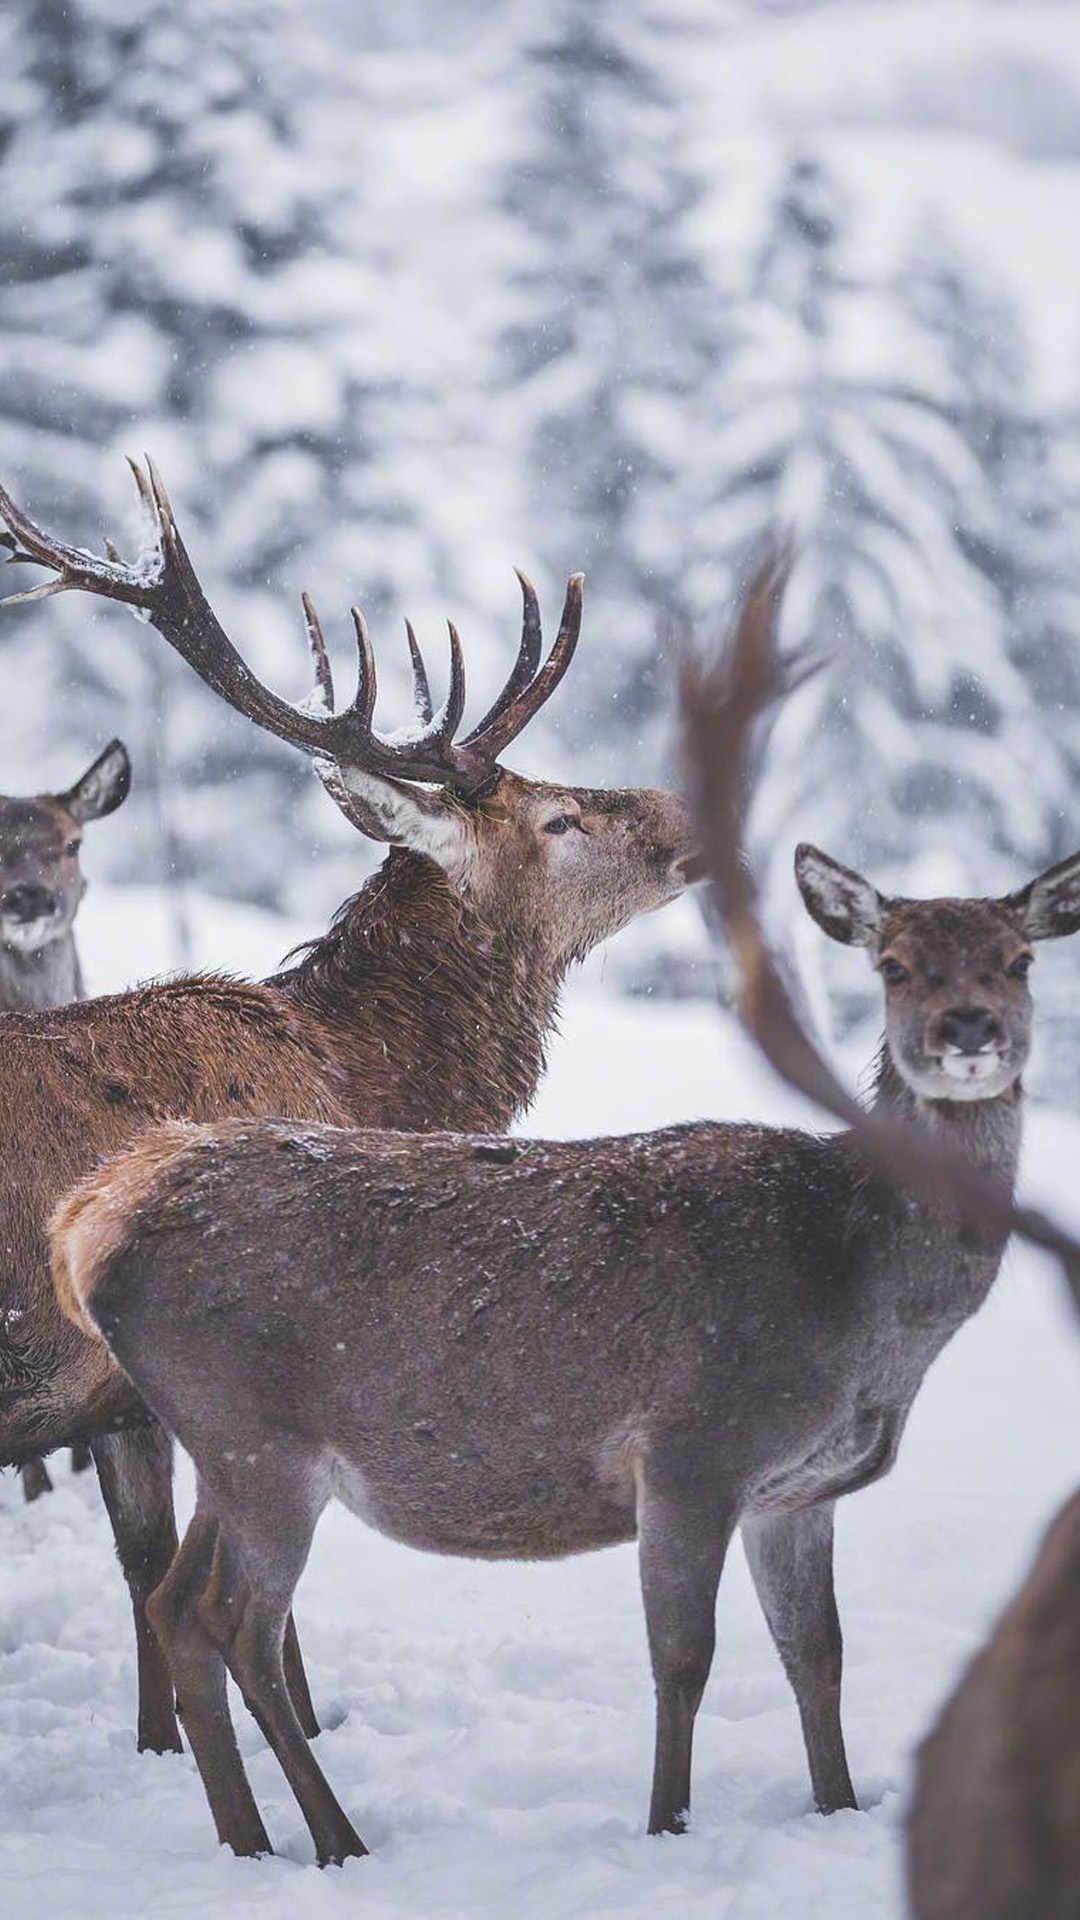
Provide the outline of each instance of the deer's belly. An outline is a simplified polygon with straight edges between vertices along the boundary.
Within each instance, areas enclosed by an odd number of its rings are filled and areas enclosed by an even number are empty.
[[[824,1432],[807,1448],[769,1471],[754,1487],[746,1508],[752,1514],[780,1513],[831,1500],[865,1486],[889,1470],[894,1461],[904,1418],[895,1408],[861,1408],[851,1417]]]
[[[547,1476],[539,1466],[527,1476],[486,1471],[476,1461],[459,1468],[458,1461],[417,1460],[409,1471],[399,1459],[397,1473],[384,1476],[374,1463],[357,1464],[337,1458],[331,1469],[331,1493],[372,1528],[404,1544],[429,1552],[484,1559],[547,1559],[590,1551],[632,1539],[636,1532],[634,1507],[598,1486],[595,1474],[584,1461],[580,1472]]]

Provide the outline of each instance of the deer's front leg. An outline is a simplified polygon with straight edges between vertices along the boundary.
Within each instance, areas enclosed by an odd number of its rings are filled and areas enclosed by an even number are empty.
[[[638,1502],[639,1559],[649,1647],[656,1693],[656,1747],[648,1832],[684,1832],[690,1803],[691,1752],[694,1722],[711,1667],[715,1644],[715,1610],[718,1585],[735,1516],[731,1502],[681,1468],[680,1460],[650,1460],[642,1471]]]
[[[743,1522],[743,1538],[750,1569],[772,1636],[795,1694],[802,1725],[816,1806],[823,1813],[857,1806],[845,1753],[840,1714],[842,1639],[833,1581],[833,1504],[824,1504],[793,1513],[749,1519]]]
[[[137,1645],[138,1679],[138,1749],[157,1752],[182,1751],[168,1666],[145,1612],[149,1596],[163,1580],[178,1548],[172,1497],[172,1444],[163,1429],[156,1424],[98,1437],[92,1445],[94,1461],[132,1603]]]

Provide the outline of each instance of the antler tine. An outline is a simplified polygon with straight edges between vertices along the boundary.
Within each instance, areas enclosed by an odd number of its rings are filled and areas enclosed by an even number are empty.
[[[459,634],[453,622],[447,621],[450,652],[450,678],[446,697],[439,715],[432,721],[432,728],[449,748],[464,711],[466,692],[464,660]]]
[[[423,731],[384,741],[374,734],[372,724],[377,695],[377,678],[373,651],[364,616],[356,606],[351,610],[358,648],[358,685],[351,707],[335,717],[335,738],[320,750],[324,756],[331,754],[343,769],[352,768],[394,778],[448,785],[462,795],[476,794],[492,779],[493,769],[487,758],[455,743],[453,737],[462,717],[466,694],[463,652],[457,629],[449,622],[450,674],[447,696],[438,712],[423,715]],[[425,690],[428,680],[421,660],[420,669]],[[324,782],[333,793],[334,789],[324,776]]]
[[[453,736],[461,720],[465,699],[465,674],[463,654],[457,629],[449,622],[450,674],[447,696],[438,712],[423,716],[423,731],[393,740],[381,740],[373,733],[372,722],[377,690],[374,658],[366,625],[358,607],[352,611],[358,646],[359,661],[357,694],[350,708],[338,717],[342,725],[342,737],[333,748],[340,764],[397,778],[447,785],[462,795],[475,794],[492,779],[493,768],[485,757],[454,743]],[[427,677],[421,660],[423,683],[427,689]]]
[[[0,532],[0,545],[7,549],[8,555],[5,564],[27,563],[38,564],[32,555],[22,550],[14,535],[6,529]]]
[[[426,666],[411,622],[406,618],[405,623],[413,676],[414,707],[421,722],[426,726],[434,719],[434,708]]]
[[[50,539],[17,505],[4,488],[0,485],[0,514],[18,546],[29,559],[59,574],[63,572],[68,564],[77,564],[86,557],[78,555],[76,551]]]
[[[67,579],[59,578],[50,582],[41,584],[33,588],[20,590],[0,598],[0,607],[28,604],[46,599],[67,591],[74,590],[78,583]]]
[[[542,645],[541,616],[536,592],[531,582],[521,570],[515,567],[514,571],[522,590],[523,602],[522,632],[515,664],[505,685],[495,701],[468,737],[470,742],[480,741],[486,733],[502,716],[511,703],[532,681],[538,668]]]
[[[523,614],[522,635],[518,658],[508,686],[515,691],[520,689],[514,685],[520,675],[520,685],[526,684],[535,676],[540,660],[542,645],[542,628],[538,598],[534,587],[523,571],[515,567],[514,571],[522,591],[523,601]]]
[[[306,630],[315,679],[315,689],[321,696],[323,705],[327,714],[333,714],[335,709],[335,699],[331,667],[319,618],[312,599],[306,591],[301,596]]]
[[[558,632],[545,664],[510,698],[502,695],[483,722],[469,734],[462,744],[484,754],[492,763],[552,695],[572,660],[580,633],[582,610],[584,573],[570,575]],[[511,682],[515,681],[531,640],[535,593],[524,577],[520,575],[525,606],[522,644]],[[535,638],[539,638],[539,612],[535,609]]]
[[[172,520],[173,516],[171,505],[163,480],[152,457],[148,453],[144,453],[144,457],[151,495],[155,506],[163,519]]]
[[[125,456],[127,464],[134,478],[142,502],[156,523],[157,517],[157,511],[153,493],[149,481],[140,464],[130,456]]]
[[[377,680],[373,650],[365,618],[360,608],[354,605],[350,610],[357,644],[358,662],[358,677],[356,694],[348,712],[358,720],[362,739],[373,740],[372,721],[377,695]]]
[[[105,562],[84,549],[75,548],[47,534],[33,522],[4,489],[0,486],[0,515],[18,544],[11,557],[47,568],[56,578],[39,586],[5,597],[0,605],[15,605],[43,599],[64,591],[84,590],[140,608],[149,608],[156,583],[142,572],[126,566],[110,557]]]
[[[1059,1256],[1074,1292],[1080,1290],[1080,1245],[1034,1209],[1013,1206],[997,1182],[941,1141],[861,1107],[842,1086],[805,1031],[763,937],[758,914],[756,888],[742,848],[742,828],[751,786],[751,739],[753,726],[785,687],[776,633],[781,596],[791,565],[791,554],[774,546],[743,599],[729,655],[709,671],[689,658],[682,664],[680,687],[684,760],[694,821],[709,867],[713,899],[733,950],[741,980],[740,1017],[767,1059],[786,1082],[846,1123],[857,1149],[877,1172],[899,1181],[931,1204],[954,1208],[984,1230],[1013,1231]]]
[[[0,596],[0,605],[23,604],[41,600],[70,589],[70,583],[61,577],[32,588],[19,590],[12,594]],[[8,550],[5,565],[39,565],[43,564],[34,554],[24,551],[13,533],[6,530],[0,533],[0,545]]]

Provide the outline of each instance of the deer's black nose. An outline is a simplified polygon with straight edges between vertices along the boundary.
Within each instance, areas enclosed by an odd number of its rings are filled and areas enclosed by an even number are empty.
[[[55,910],[55,896],[51,890],[38,885],[23,884],[0,893],[0,911],[4,916],[27,924],[39,918],[51,916]]]
[[[981,1007],[951,1008],[941,1018],[940,1028],[943,1041],[965,1053],[978,1053],[1000,1038],[1001,1029],[999,1020],[990,1010]]]

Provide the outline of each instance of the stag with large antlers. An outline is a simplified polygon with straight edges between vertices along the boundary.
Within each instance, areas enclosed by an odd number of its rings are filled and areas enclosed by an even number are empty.
[[[4,1248],[0,1321],[0,1461],[14,1462],[81,1438],[90,1440],[134,1604],[140,1671],[139,1745],[162,1750],[179,1744],[170,1683],[143,1608],[174,1554],[168,1443],[103,1349],[60,1318],[50,1280],[43,1224],[62,1191],[145,1124],[172,1116],[208,1120],[242,1113],[411,1129],[506,1126],[534,1095],[566,969],[628,920],[675,897],[692,877],[693,858],[684,804],[660,790],[596,791],[522,779],[499,758],[553,691],[572,660],[581,618],[581,576],[571,578],[559,633],[543,665],[537,595],[523,577],[524,618],[519,653],[507,686],[477,728],[455,741],[465,697],[460,641],[451,629],[451,690],[435,716],[419,651],[410,633],[420,715],[407,739],[387,741],[374,734],[375,666],[363,619],[354,614],[360,673],[355,700],[339,714],[318,619],[305,603],[317,687],[299,707],[269,692],[252,674],[215,620],[194,573],[158,475],[137,474],[154,541],[152,554],[135,566],[93,556],[48,537],[0,490],[12,559],[49,568],[54,578],[12,598],[18,603],[76,589],[126,604],[155,626],[229,705],[311,756],[327,790],[359,831],[391,847],[386,863],[296,964],[258,986],[212,976],[172,981],[54,1013],[0,1021],[0,1243]],[[315,1727],[295,1660],[292,1673],[306,1726]]]
[[[372,1527],[414,1547],[491,1559],[557,1557],[637,1538],[658,1716],[649,1831],[681,1831],[686,1821],[694,1720],[713,1658],[717,1588],[731,1531],[741,1524],[753,1578],[798,1702],[816,1803],[823,1812],[855,1805],[840,1723],[841,1637],[832,1579],[834,1503],[888,1471],[927,1366],[991,1288],[1009,1227],[1031,1019],[1030,943],[1074,931],[1080,921],[1080,854],[1006,899],[894,900],[824,854],[802,846],[795,867],[806,908],[830,937],[863,946],[884,983],[887,1035],[865,1154],[860,1120],[835,1137],[742,1125],[694,1125],[622,1140],[558,1143],[376,1134],[274,1122],[154,1128],[67,1198],[54,1221],[55,1278],[63,1310],[109,1353],[195,1460],[197,1511],[174,1566],[149,1605],[177,1684],[220,1838],[245,1854],[270,1846],[239,1757],[225,1699],[228,1666],[275,1751],[325,1862],[365,1850],[305,1741],[284,1681],[283,1645],[291,1600],[323,1508],[336,1497]],[[746,599],[722,714],[731,719],[737,781],[756,698],[750,664],[771,647],[781,576],[768,568]],[[757,937],[751,895],[721,890],[738,955],[770,1027],[790,1015]],[[919,1200],[920,1162],[897,1180],[878,1170],[882,1139],[915,1141],[930,1165],[965,1170],[963,1196],[938,1184]],[[721,792],[715,875],[741,872],[731,790]],[[709,793],[712,735],[703,698],[698,788]],[[790,1026],[790,1056],[810,1059],[806,1037]]]

